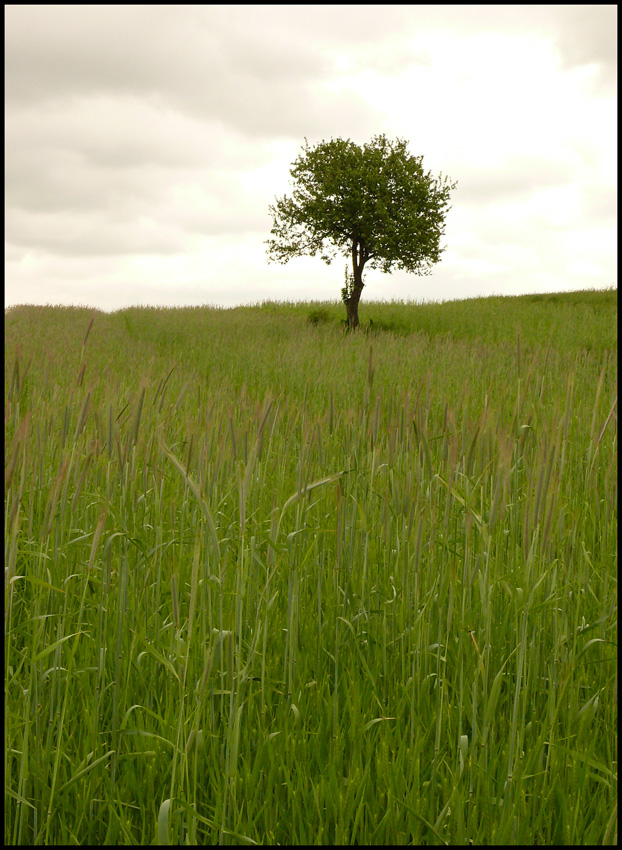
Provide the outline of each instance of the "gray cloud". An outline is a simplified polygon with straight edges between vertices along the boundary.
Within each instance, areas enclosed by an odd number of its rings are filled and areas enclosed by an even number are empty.
[[[557,36],[557,43],[564,66],[570,68],[591,64],[599,65],[601,82],[609,88],[615,85],[617,74],[617,5],[593,5],[562,5],[553,7],[555,15],[559,22],[559,28]]]
[[[322,81],[330,79],[331,63],[319,45],[292,38],[275,13],[254,7],[174,6],[51,6],[9,6],[6,10],[6,103],[5,126],[6,176],[6,233],[9,241],[26,247],[38,244],[47,251],[89,254],[184,250],[183,233],[174,231],[177,224],[209,233],[239,232],[241,227],[260,227],[257,213],[247,214],[240,187],[223,190],[221,173],[239,175],[265,164],[270,155],[262,141],[358,131],[369,120],[370,108],[361,97],[321,90]],[[170,196],[184,196],[188,182],[199,188],[192,199],[201,208],[185,211]],[[163,223],[168,222],[173,234],[165,235]],[[163,224],[148,228],[145,221]]]
[[[507,268],[516,255],[522,264],[535,243],[543,253],[550,249],[542,233],[562,229],[544,219],[535,235],[532,205],[537,192],[575,186],[578,211],[606,229],[615,218],[615,200],[602,133],[596,141],[591,118],[599,128],[610,109],[609,100],[573,101],[579,89],[572,74],[554,72],[551,47],[556,47],[562,71],[594,65],[597,96],[615,71],[615,6],[359,6],[283,6],[8,5],[5,9],[5,223],[7,276],[23,294],[40,279],[90,281],[99,298],[108,279],[116,281],[126,300],[126,270],[143,269],[135,284],[158,293],[181,273],[190,299],[196,295],[204,266],[217,269],[218,285],[230,301],[248,277],[261,279],[262,294],[291,280],[302,298],[316,280],[334,281],[318,260],[264,269],[263,241],[270,231],[268,204],[288,189],[289,167],[306,135],[311,143],[338,135],[363,142],[379,131],[410,138],[413,153],[424,153],[426,165],[460,180],[447,230],[447,263],[458,278],[465,269]],[[563,95],[552,117],[547,104],[538,115],[532,109],[531,92],[540,79],[520,77],[495,46],[509,35],[520,62],[524,33],[527,51],[535,45],[553,69],[544,84]],[[470,62],[473,45],[484,52],[491,73]],[[460,66],[442,45],[460,47]],[[573,117],[575,108],[585,109],[583,123]],[[387,282],[375,292],[394,292]],[[411,279],[407,291],[419,291]]]
[[[322,71],[319,57],[299,44],[296,49],[279,37],[263,40],[260,32],[249,31],[243,7],[239,7],[239,15],[223,7],[171,5],[145,7],[134,5],[88,6],[8,6],[7,13],[7,95],[29,100],[95,92],[111,92],[184,98],[187,91],[194,96],[227,83],[225,77],[245,75],[278,82],[285,68],[289,68],[288,81],[317,75]]]
[[[238,132],[254,137],[280,135],[298,138],[304,134],[330,132],[346,110],[355,126],[369,117],[369,106],[356,96],[346,97],[312,89],[312,85],[331,79],[332,62],[319,43],[294,37],[280,22],[279,13],[269,7],[165,6],[107,6],[51,6],[9,6],[6,15],[6,99],[9,110],[16,104],[56,104],[71,97],[127,95],[204,120],[220,121]]]
[[[562,152],[556,156],[512,155],[502,158],[496,163],[485,168],[479,166],[470,170],[468,176],[460,182],[460,202],[472,202],[479,203],[501,198],[505,201],[530,194],[547,187],[564,185],[574,179],[576,164],[570,151],[565,157]]]
[[[108,255],[130,255],[145,254],[156,255],[177,253],[187,245],[187,235],[175,229],[172,222],[163,223],[141,216],[129,221],[111,220],[93,212],[79,216],[63,213],[24,213],[16,210],[10,216],[11,242],[14,247],[62,256],[75,256],[91,258]]]
[[[252,149],[226,135],[220,124],[204,122],[127,97],[98,96],[93,98],[70,99],[56,106],[45,104],[38,108],[14,110],[7,115],[5,137],[7,152],[6,191],[9,204],[36,209],[115,208],[121,201],[131,206],[141,201],[151,204],[175,173],[181,180],[189,170],[252,167],[265,161],[266,153],[260,144]]]
[[[96,165],[78,152],[59,150],[47,159],[46,165],[21,177],[15,169],[7,190],[13,200],[6,210],[6,231],[11,243],[27,249],[41,249],[48,252],[83,256],[109,254],[163,254],[191,250],[195,238],[231,233],[268,232],[267,198],[258,198],[247,182],[253,172],[242,169],[192,168],[176,169],[161,164],[119,165],[114,164]],[[35,162],[31,150],[22,162]]]

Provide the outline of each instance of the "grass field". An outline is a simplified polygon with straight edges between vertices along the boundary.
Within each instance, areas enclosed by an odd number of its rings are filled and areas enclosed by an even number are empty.
[[[338,844],[615,844],[617,833],[617,290],[426,304],[361,304],[361,323],[372,331],[343,334],[343,304],[266,304],[229,310],[132,308],[109,314],[84,308],[18,307],[5,312],[5,840],[9,844]]]

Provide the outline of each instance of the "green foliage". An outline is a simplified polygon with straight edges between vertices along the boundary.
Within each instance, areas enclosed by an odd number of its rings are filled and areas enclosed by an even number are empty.
[[[342,302],[347,306],[353,294],[355,285],[354,276],[350,274],[348,270],[348,266],[346,264],[345,271],[345,275],[344,286],[341,291]]]
[[[268,304],[226,310],[132,308],[108,315],[83,309],[18,307],[5,313],[5,844],[74,844],[613,844],[617,835],[617,311],[610,293],[560,294],[556,302],[504,297],[443,304],[367,304],[374,334],[342,334],[339,327],[340,304]]]
[[[323,308],[313,309],[309,312],[307,321],[313,325],[324,324],[330,321],[330,315],[328,310]]]
[[[435,178],[423,169],[421,157],[409,155],[406,140],[390,141],[382,134],[361,147],[349,140],[333,139],[311,148],[306,140],[303,152],[294,163],[291,172],[294,188],[291,198],[283,197],[270,209],[274,217],[273,238],[267,242],[271,259],[285,263],[293,256],[319,253],[328,264],[338,252],[350,256],[353,238],[363,245],[369,266],[387,272],[395,268],[423,274],[429,273],[430,267],[441,258],[440,239],[444,231],[444,218],[448,209],[450,191],[457,185],[442,176]]]
[[[442,176],[435,178],[423,169],[422,158],[410,155],[405,140],[390,141],[382,134],[361,147],[349,140],[335,139],[310,147],[306,139],[303,151],[292,166],[293,196],[280,198],[270,209],[273,217],[272,238],[266,242],[269,260],[285,263],[295,256],[318,254],[328,265],[339,253],[352,259],[352,281],[342,291],[343,303],[359,302],[364,265],[389,273],[393,268],[426,275],[439,260],[443,249],[440,244],[451,190],[457,185]]]

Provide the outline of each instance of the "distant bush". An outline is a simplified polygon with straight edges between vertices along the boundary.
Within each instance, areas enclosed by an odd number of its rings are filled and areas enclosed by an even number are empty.
[[[369,320],[369,326],[363,325],[364,329],[369,333],[390,332],[399,335],[405,335],[415,331],[404,321],[391,317],[385,319]]]
[[[330,316],[328,310],[323,308],[317,308],[310,311],[307,318],[308,322],[313,325],[324,324],[330,321]]]

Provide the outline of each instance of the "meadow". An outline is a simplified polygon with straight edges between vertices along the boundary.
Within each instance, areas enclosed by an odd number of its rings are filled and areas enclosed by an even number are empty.
[[[361,303],[361,332],[343,333],[343,304],[269,303],[237,308],[130,308],[108,314],[85,308],[23,306],[5,310],[5,844],[617,844],[617,290],[429,303]]]

